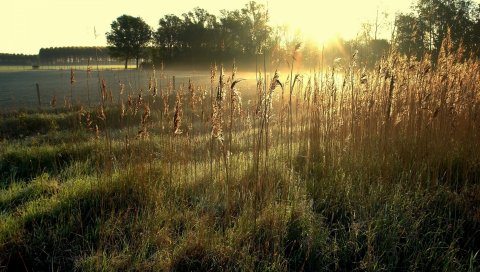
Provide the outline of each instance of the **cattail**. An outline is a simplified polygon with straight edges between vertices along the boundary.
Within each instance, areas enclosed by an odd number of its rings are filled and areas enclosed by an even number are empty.
[[[279,86],[283,89],[283,84],[280,82],[279,77],[278,71],[275,71],[273,78],[271,80],[269,88],[269,91],[266,98],[265,99],[265,103],[267,103],[267,109],[266,107],[265,117],[267,118],[267,122],[271,115],[271,114],[273,98],[272,98],[274,90]],[[299,77],[298,73],[295,77],[293,85],[294,83],[295,85],[295,81],[298,80],[298,75]]]
[[[137,136],[140,138],[144,138],[142,139],[148,138],[149,134],[148,133],[148,122],[151,113],[150,108],[148,104],[145,104],[144,107],[144,111],[141,118],[140,129],[138,132]]]
[[[182,117],[181,100],[181,95],[178,93],[177,92],[175,110],[174,119],[174,123],[173,130],[175,135],[178,135],[182,133],[182,130],[180,129]]]
[[[135,117],[138,111],[140,106],[142,105],[143,101],[142,92],[140,91],[137,98],[134,109],[134,113]]]
[[[272,92],[277,88],[275,87],[280,86],[283,90],[283,84],[280,82],[279,77],[278,71],[276,70],[270,84],[270,92]],[[300,75],[298,73],[297,75],[295,75],[294,81],[293,85],[299,79]]]
[[[221,103],[224,99],[225,98],[224,87],[224,72],[223,65],[221,65],[219,80],[219,85],[217,89],[217,101]],[[220,107],[221,109],[221,104]]]
[[[191,83],[191,79],[189,79],[188,86],[188,90],[190,94],[190,106],[193,112],[194,112],[196,107],[196,103],[197,97],[196,98],[195,88],[192,82]]]
[[[145,104],[144,107],[144,112],[141,119],[141,123],[144,127],[146,125],[149,118],[151,114],[150,108],[148,104]]]
[[[157,82],[155,74],[155,68],[153,65],[153,70],[152,74],[149,79],[149,82],[148,89],[150,93],[151,91],[152,97],[156,97],[157,93]]]

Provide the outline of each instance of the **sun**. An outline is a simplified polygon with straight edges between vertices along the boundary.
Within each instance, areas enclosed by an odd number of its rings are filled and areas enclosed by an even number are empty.
[[[369,15],[375,16],[375,8],[371,9],[371,5],[367,5],[347,0],[323,1],[296,0],[294,6],[288,5],[270,5],[272,23],[279,25],[285,24],[289,26],[290,30],[294,32],[300,30],[305,38],[315,42],[320,46],[330,43],[340,37],[347,39],[354,38],[358,30],[356,26],[369,19]],[[366,1],[371,4],[372,0]]]
[[[320,47],[327,44],[331,43],[336,37],[337,33],[325,30],[326,29],[305,29],[305,34],[306,38],[311,40],[313,41]]]

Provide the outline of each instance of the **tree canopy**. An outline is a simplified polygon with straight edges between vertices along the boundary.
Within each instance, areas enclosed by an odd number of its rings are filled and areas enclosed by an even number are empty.
[[[480,4],[476,4],[471,0],[417,0],[413,6],[412,11],[408,13],[399,14],[396,19],[396,33],[395,44],[400,52],[410,56],[420,58],[426,53],[431,53],[434,58],[438,55],[443,40],[449,35],[455,50],[461,45],[469,54],[477,54],[478,57],[480,42]]]
[[[240,10],[227,11],[222,9],[220,17],[218,17],[199,7],[194,8],[191,12],[183,13],[181,17],[171,14],[166,15],[159,20],[159,25],[154,35],[154,40],[156,47],[160,49],[161,53],[160,55],[163,60],[169,60],[208,61],[234,57],[241,58],[251,58],[257,53],[273,45],[269,43],[271,36],[270,32],[272,28],[269,24],[268,13],[264,5],[252,1],[247,4]]]
[[[135,17],[127,15],[122,15],[111,23],[111,31],[106,33],[107,42],[112,56],[122,58],[125,60],[125,70],[127,67],[129,58],[135,58],[137,67],[138,69],[138,62],[144,50],[143,49],[150,43],[152,36],[152,32],[149,26],[139,17]]]

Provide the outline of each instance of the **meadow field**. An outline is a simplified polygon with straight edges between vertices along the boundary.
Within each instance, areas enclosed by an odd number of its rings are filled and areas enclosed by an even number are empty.
[[[16,83],[10,94],[1,94],[0,145],[0,270],[17,271],[131,271],[479,271],[480,264],[480,61],[451,50],[447,43],[434,63],[427,56],[420,62],[391,53],[370,70],[357,65],[355,55],[341,63],[323,63],[315,71],[298,73],[294,56],[290,59],[291,69],[280,73],[261,63],[256,71],[244,72],[233,63],[218,64],[199,72],[161,70],[92,71],[87,80],[87,71],[75,71],[73,81],[70,71],[19,71],[0,74],[0,90]],[[38,110],[35,82],[40,84],[42,104]]]
[[[55,96],[60,106],[65,106],[66,100],[70,101],[73,93],[73,102],[87,106],[100,103],[99,78],[104,79],[113,95],[118,98],[121,83],[125,90],[135,91],[148,88],[149,70],[142,71],[133,69],[125,70],[117,65],[101,65],[96,67],[86,66],[44,66],[40,69],[34,71],[31,67],[15,66],[0,66],[0,112],[8,112],[21,109],[38,109],[38,100],[36,88],[36,84],[39,84],[41,107],[47,109],[51,108],[50,102]],[[165,84],[175,76],[177,84],[187,84],[189,78],[204,84],[209,83],[209,74],[207,65],[207,71],[201,71],[190,69],[170,69],[163,72],[162,76],[157,75],[158,85]],[[75,83],[71,84],[70,78],[73,70]]]

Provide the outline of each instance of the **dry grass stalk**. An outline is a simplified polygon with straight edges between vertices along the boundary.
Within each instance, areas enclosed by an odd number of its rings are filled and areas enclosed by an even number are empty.
[[[223,64],[220,69],[219,82],[217,89],[217,94],[215,99],[212,104],[212,134],[211,132],[213,138],[219,140],[223,144],[224,139],[222,125],[223,127],[223,102],[225,97],[224,86],[224,77]]]
[[[101,83],[101,93],[102,103],[104,103],[106,101],[108,93],[107,92],[107,86],[106,82],[104,78],[102,78]]]
[[[151,91],[152,98],[153,96],[154,100],[157,95],[158,90],[157,89],[157,83],[155,67],[154,65],[152,68],[152,74],[149,80],[149,88],[148,86],[150,93]]]
[[[140,129],[137,134],[137,137],[143,139],[145,139],[149,137],[148,129],[150,117],[151,115],[151,111],[149,106],[147,102],[144,106],[144,110],[142,115],[141,118],[140,125]]]
[[[174,135],[178,135],[182,134],[181,125],[183,112],[181,107],[182,105],[182,98],[180,93],[177,93],[176,97],[175,110],[173,122],[173,131]]]

